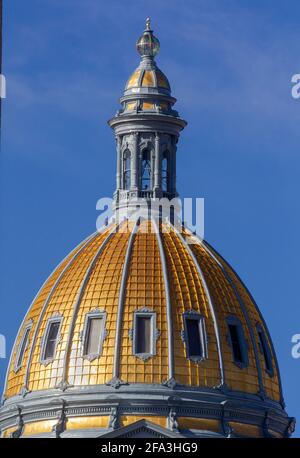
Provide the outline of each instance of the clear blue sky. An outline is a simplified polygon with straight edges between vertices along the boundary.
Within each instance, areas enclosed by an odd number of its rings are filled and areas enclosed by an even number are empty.
[[[280,363],[285,397],[289,414],[300,418],[299,382],[300,376],[300,361],[291,358],[291,336],[300,332],[299,265],[299,149],[300,101],[291,98],[291,75],[300,73],[299,38],[300,3],[296,0],[243,0],[154,0],[150,1],[94,0],[6,0],[4,15],[4,70],[7,80],[7,97],[3,105],[3,134],[1,164],[1,310],[0,333],[6,335],[9,350],[24,314],[41,284],[56,265],[74,246],[95,229],[97,198],[113,194],[115,180],[115,159],[114,138],[106,122],[118,108],[118,101],[128,77],[139,63],[134,43],[143,30],[146,16],[151,16],[154,30],[162,43],[158,63],[170,80],[173,94],[178,100],[176,107],[189,124],[182,136],[178,151],[178,186],[181,196],[205,197],[206,237],[236,269],[253,293],[270,328]],[[0,362],[1,388],[7,363],[3,358]]]

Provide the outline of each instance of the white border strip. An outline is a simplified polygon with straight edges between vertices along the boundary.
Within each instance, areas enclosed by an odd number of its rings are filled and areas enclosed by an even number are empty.
[[[108,384],[114,385],[116,381],[116,386],[118,386],[120,353],[121,343],[122,321],[124,305],[127,282],[128,272],[131,255],[133,244],[139,225],[140,218],[138,218],[135,223],[134,227],[131,233],[128,243],[124,262],[121,280],[120,286],[118,307],[117,316],[116,328],[115,343],[114,358],[113,369],[113,375],[112,379]]]
[[[173,347],[174,349],[173,329],[172,306],[170,292],[168,274],[166,258],[165,254],[161,235],[159,227],[155,219],[152,219],[155,228],[162,267],[163,276],[165,291],[167,314],[168,338],[168,370],[169,380],[164,384],[168,385],[168,381],[172,385],[176,384],[175,380],[174,363],[174,354]]]

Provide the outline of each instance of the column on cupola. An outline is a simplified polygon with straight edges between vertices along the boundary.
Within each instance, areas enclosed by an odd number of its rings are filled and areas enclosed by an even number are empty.
[[[140,139],[139,146],[137,154],[138,158],[138,189],[141,190],[142,178],[142,160],[143,156],[141,144],[141,137]]]
[[[147,143],[147,149],[149,150],[150,158],[151,175],[150,176],[149,191],[153,192],[154,186],[154,180],[155,160],[155,149],[154,142],[155,144],[154,135],[150,134],[150,139]]]
[[[132,138],[131,159],[131,190],[137,190],[138,188],[138,139],[139,135],[137,131],[132,134]]]
[[[177,143],[177,139],[174,135],[171,142],[172,146],[170,153],[171,153],[170,158],[170,193],[172,194],[176,194],[176,161]]]
[[[155,150],[154,171],[154,190],[155,194],[156,192],[161,190],[161,169],[162,165],[161,154],[160,141],[160,137],[158,133],[156,131],[155,136]]]
[[[121,150],[121,139],[120,135],[116,135],[116,140],[117,158],[117,164],[116,183],[116,188],[117,190],[121,189],[121,182],[122,172],[121,167],[122,169]]]

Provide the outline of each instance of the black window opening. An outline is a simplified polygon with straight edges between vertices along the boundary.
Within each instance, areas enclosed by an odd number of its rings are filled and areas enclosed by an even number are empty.
[[[54,322],[50,322],[46,336],[46,340],[44,349],[43,360],[49,360],[53,359],[55,355],[56,347],[60,325],[60,321],[52,321]]]
[[[140,316],[136,315],[135,332],[135,354],[152,354],[152,315],[146,316]]]
[[[271,352],[264,332],[259,326],[257,329],[259,339],[260,347],[262,353],[264,358],[266,371],[271,375],[273,375],[273,368]]]
[[[15,370],[18,370],[22,365],[25,351],[27,347],[29,336],[30,330],[29,326],[25,331],[22,338],[18,351],[15,367]]]
[[[142,190],[147,190],[151,189],[151,161],[150,152],[149,150],[145,150],[143,151],[142,160],[142,169],[141,180]]]
[[[207,349],[205,327],[204,322],[204,318],[199,315],[195,314],[192,316],[184,316],[184,339],[186,346],[186,353],[188,358],[196,361],[200,361],[207,357]]]
[[[244,367],[248,365],[248,359],[247,354],[246,343],[242,327],[240,323],[236,319],[236,323],[232,320],[228,320],[228,325],[230,341],[233,357],[234,362],[240,366]]]
[[[123,182],[124,188],[125,190],[129,190],[131,185],[131,154],[129,150],[127,150],[124,152],[123,161],[123,178],[124,184]]]
[[[189,319],[187,319],[186,323],[188,344],[189,356],[199,356],[201,357],[203,353],[200,334],[199,324],[199,320]]]
[[[97,355],[100,353],[101,344],[102,336],[103,321],[103,317],[99,316],[100,317],[89,317],[87,323],[84,342],[84,356]]]
[[[169,191],[168,190],[168,154],[166,151],[163,156],[162,163],[162,190],[165,192]]]

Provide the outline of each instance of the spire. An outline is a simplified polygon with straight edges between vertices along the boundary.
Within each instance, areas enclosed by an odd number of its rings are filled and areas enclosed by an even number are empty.
[[[149,17],[146,19],[146,29],[144,29],[150,31],[151,29],[151,21]]]
[[[142,207],[147,208],[152,199],[166,198],[171,200],[178,195],[176,188],[176,156],[177,144],[180,133],[186,125],[185,121],[180,118],[178,112],[172,108],[176,100],[171,94],[171,89],[167,78],[158,67],[154,59],[160,48],[159,40],[155,37],[151,28],[150,18],[147,17],[145,29],[135,45],[141,57],[141,62],[127,82],[124,93],[120,99],[121,109],[117,111],[116,116],[108,121],[116,136],[117,157],[116,190],[114,194],[115,204],[115,209],[132,208]]]

